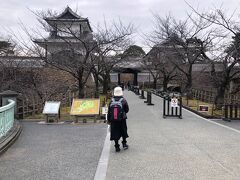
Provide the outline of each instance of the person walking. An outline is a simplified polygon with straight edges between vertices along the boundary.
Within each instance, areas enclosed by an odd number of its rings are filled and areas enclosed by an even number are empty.
[[[120,150],[120,146],[118,141],[119,141],[122,136],[122,145],[124,150],[128,149],[128,147],[126,139],[129,137],[127,131],[127,122],[126,124],[127,115],[129,108],[128,104],[126,100],[123,96],[123,92],[121,87],[117,87],[115,88],[114,89],[114,96],[111,101],[109,105],[108,117],[108,121],[110,124],[110,140],[115,142],[115,148],[116,152],[119,152]]]
[[[130,90],[130,80],[129,82],[128,80],[127,85],[128,90]]]

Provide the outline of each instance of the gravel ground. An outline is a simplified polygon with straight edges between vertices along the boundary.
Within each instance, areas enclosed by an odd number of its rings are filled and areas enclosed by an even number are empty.
[[[89,180],[93,179],[96,171],[97,166],[101,153],[107,130],[106,131],[107,125],[102,123],[96,124],[74,125],[67,124],[61,125],[40,125],[35,122],[23,122],[23,132],[13,146],[0,157],[0,180]]]

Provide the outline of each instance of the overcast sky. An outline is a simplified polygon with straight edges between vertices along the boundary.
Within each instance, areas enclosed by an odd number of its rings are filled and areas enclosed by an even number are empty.
[[[105,18],[108,21],[120,18],[125,23],[133,22],[138,32],[136,35],[135,40],[136,44],[143,46],[141,38],[139,34],[143,32],[149,32],[153,26],[152,12],[157,13],[163,16],[170,13],[180,18],[184,17],[190,10],[184,0],[0,0],[0,24],[3,28],[0,29],[0,34],[6,35],[5,28],[10,28],[14,31],[21,31],[20,29],[19,22],[21,21],[29,28],[36,28],[38,23],[34,14],[29,9],[34,11],[52,9],[61,12],[68,4],[74,11],[77,10],[84,17],[88,17],[92,26],[96,25]],[[197,7],[202,10],[209,10],[222,5],[225,9],[229,11],[240,10],[240,1],[238,0],[187,0],[192,6]]]

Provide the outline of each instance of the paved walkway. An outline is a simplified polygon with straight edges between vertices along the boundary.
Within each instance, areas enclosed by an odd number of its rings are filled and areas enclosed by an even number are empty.
[[[106,124],[96,124],[74,125],[67,124],[61,125],[40,125],[35,122],[23,122],[23,131],[19,138],[0,158],[0,180],[82,180],[92,180],[94,177],[102,149],[107,130]]]
[[[128,100],[130,107],[130,111],[128,115],[128,130],[130,138],[128,140],[130,147],[127,151],[121,150],[121,153],[115,153],[113,145],[111,145],[110,154],[107,172],[107,180],[121,179],[128,180],[144,180],[148,179],[165,180],[171,179],[182,180],[180,179],[188,180],[199,179],[208,180],[224,180],[239,179],[240,175],[240,132],[224,127],[213,122],[209,122],[198,117],[187,111],[183,111],[183,119],[162,119],[162,99],[153,95],[153,102],[156,106],[148,106],[132,92],[124,91],[125,95]]]
[[[162,119],[162,99],[153,95],[153,102],[156,106],[148,106],[132,92],[125,91],[124,93],[129,103],[130,108],[128,124],[130,138],[128,140],[130,147],[128,150],[116,153],[112,142],[109,152],[109,140],[105,140],[107,129],[106,124],[89,124],[76,126],[67,124],[63,125],[40,125],[36,123],[23,123],[23,131],[20,137],[11,148],[0,157],[0,180],[47,180],[88,180],[95,179],[100,180],[95,174],[98,168],[100,177],[106,177],[107,180],[179,180],[191,180],[195,179],[210,180],[235,180],[240,178],[240,131],[225,126],[212,121],[207,121],[187,111],[183,111],[183,119]],[[99,160],[101,153],[104,157]],[[105,141],[104,151],[102,152],[104,142]],[[99,161],[100,166],[97,167]]]

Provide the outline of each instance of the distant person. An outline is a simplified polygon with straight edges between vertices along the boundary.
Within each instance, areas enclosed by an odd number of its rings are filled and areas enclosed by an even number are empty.
[[[129,137],[127,131],[127,123],[126,125],[127,114],[129,110],[129,108],[128,104],[126,100],[123,96],[123,92],[121,87],[118,87],[114,88],[114,96],[111,101],[109,105],[108,117],[108,121],[110,124],[110,138],[111,142],[113,139],[115,143],[115,148],[116,152],[119,152],[120,150],[119,140],[122,136],[122,145],[124,150],[128,149],[128,147],[126,139],[127,138]]]
[[[122,90],[124,91],[124,82],[122,82],[121,85]]]
[[[128,80],[127,85],[129,91],[130,88],[130,82]]]

